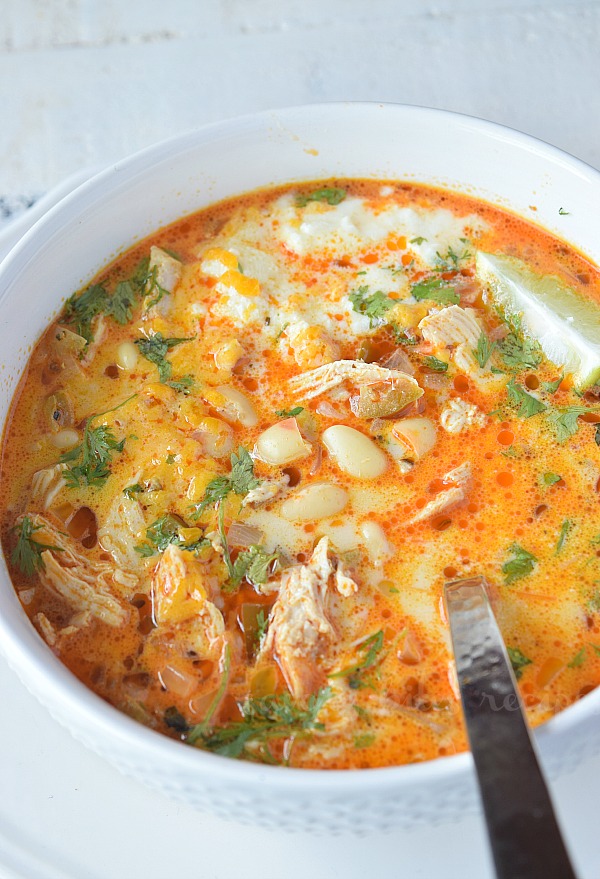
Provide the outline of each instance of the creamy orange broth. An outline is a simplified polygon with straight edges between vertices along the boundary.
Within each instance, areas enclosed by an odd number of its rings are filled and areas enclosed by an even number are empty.
[[[182,263],[180,280],[152,306],[151,279],[123,325],[106,315],[102,331],[95,316],[85,352],[65,343],[63,329],[77,330],[63,315],[38,342],[17,392],[4,435],[1,491],[3,548],[10,557],[26,522],[38,528],[29,537],[56,550],[27,545],[38,569],[27,575],[13,559],[13,583],[32,622],[63,662],[102,698],[159,731],[220,752],[222,730],[263,730],[250,709],[263,707],[269,718],[269,735],[251,737],[232,755],[309,767],[358,768],[422,761],[466,749],[442,596],[444,581],[474,574],[486,575],[502,633],[519,668],[519,683],[530,721],[536,726],[592,689],[600,682],[598,503],[599,454],[592,410],[574,435],[560,444],[544,414],[521,418],[505,392],[511,378],[550,407],[595,406],[594,392],[576,397],[566,376],[554,394],[542,388],[562,373],[542,357],[534,369],[509,370],[497,346],[480,376],[456,362],[456,345],[440,346],[425,339],[419,321],[451,304],[409,296],[418,282],[441,278],[491,342],[507,332],[500,315],[484,302],[472,261],[476,249],[519,256],[538,272],[558,275],[585,296],[600,300],[599,270],[563,242],[521,219],[468,196],[395,182],[334,181],[290,189],[264,190],[218,204],[159,231],[112,263],[95,281],[112,294],[155,246],[173,252]],[[404,352],[424,395],[406,407],[377,420],[354,415],[350,403],[361,383],[352,378],[308,400],[288,380],[334,360],[382,362],[397,350]],[[276,602],[282,579],[289,583],[323,536],[329,537],[329,570],[317,589],[322,619],[302,618],[306,639],[287,654],[286,630],[257,636],[247,625],[259,611],[277,628]],[[83,440],[86,419],[98,413],[89,428],[108,427],[122,448],[111,449],[101,485],[40,486],[38,474]],[[264,565],[262,582],[232,586],[217,528],[220,509],[226,534],[234,521],[252,525],[255,543],[279,559]],[[357,478],[344,471],[322,442],[323,432],[337,423],[355,428],[384,454],[384,471],[373,478]],[[244,493],[231,492],[194,514],[215,477],[231,478],[231,452],[249,451],[258,487],[289,479],[272,498],[243,506]],[[306,454],[279,467],[259,459],[256,441],[284,412],[297,421]],[[326,518],[285,519],[283,505],[313,483],[327,483],[347,493],[341,510]],[[403,458],[393,426],[409,418],[429,419],[435,430],[434,445],[416,462]],[[172,371],[163,381],[136,341],[157,334],[182,340],[165,354]],[[474,424],[454,433],[443,428],[440,415],[456,400],[474,405]],[[243,393],[257,418],[242,425],[214,389],[224,386]],[[320,694],[324,706],[302,728],[282,725],[274,705],[310,713],[310,695]],[[363,300],[381,290],[387,305],[372,321],[356,312],[349,297],[363,286]],[[177,529],[166,559],[146,531],[167,514]],[[298,207],[295,197],[325,188],[340,187],[347,195],[337,206],[316,200]],[[75,596],[49,580],[51,569],[66,577],[88,571],[89,584]],[[432,501],[461,488],[461,496],[439,513],[412,522]],[[514,543],[535,557],[514,580],[508,572]],[[372,224],[395,208],[415,210],[381,235]],[[93,592],[107,594],[118,620],[87,606]],[[471,472],[462,483],[448,473],[470,463]],[[178,390],[165,383],[184,376],[193,384]],[[357,234],[343,232],[350,211]],[[294,326],[303,318],[308,326],[294,339]],[[232,565],[244,548],[229,545]],[[226,270],[234,291],[214,274]],[[225,444],[212,457],[214,436]]]

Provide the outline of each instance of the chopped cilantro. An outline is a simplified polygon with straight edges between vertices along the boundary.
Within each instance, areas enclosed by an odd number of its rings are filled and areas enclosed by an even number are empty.
[[[570,215],[570,212],[569,212],[563,209],[565,208],[560,207],[558,212],[560,216]]]
[[[409,243],[411,244],[415,244],[419,246],[424,242],[426,242],[428,239],[422,236],[418,236],[412,239],[411,239]]]
[[[260,644],[267,631],[269,623],[269,618],[262,609],[256,614],[256,624],[257,628],[256,633],[256,640],[258,644]]]
[[[146,337],[134,340],[144,358],[157,366],[159,374],[159,378],[161,382],[166,382],[170,379],[172,371],[172,365],[166,358],[167,353],[176,346],[184,342],[191,341],[196,337],[178,338],[164,338],[160,332],[157,332],[146,338]]]
[[[276,411],[276,415],[281,418],[288,418],[295,417],[303,411],[305,407],[297,406],[289,410],[284,409]]]
[[[355,711],[358,717],[367,722],[367,723],[371,723],[371,716],[367,710],[359,705],[355,704],[352,706]]]
[[[496,342],[490,343],[490,342],[486,334],[482,332],[478,339],[477,348],[472,351],[481,369],[484,369],[486,365],[493,353],[496,347]]]
[[[175,380],[170,380],[166,382],[167,385],[177,391],[187,396],[190,392],[194,385],[194,380],[192,376],[187,374]]]
[[[89,287],[79,295],[75,294],[68,299],[63,314],[63,321],[68,324],[73,324],[77,333],[84,338],[88,344],[93,340],[92,323],[95,317],[104,312],[107,307],[110,297],[103,285],[95,284]]]
[[[559,443],[563,443],[577,432],[579,428],[579,416],[585,414],[591,410],[585,407],[579,406],[566,407],[554,409],[548,412],[547,417],[555,433]]]
[[[187,737],[187,742],[197,742],[202,748],[224,756],[238,758],[250,755],[247,749],[249,744],[258,745],[260,757],[268,762],[275,762],[268,745],[271,740],[283,740],[292,736],[301,737],[313,730],[323,730],[325,725],[317,720],[318,714],[331,696],[331,688],[323,688],[316,694],[310,696],[306,708],[294,703],[288,693],[271,695],[255,699],[249,699],[241,706],[242,720],[232,722],[210,729],[206,727],[196,735]],[[257,759],[254,748],[251,753],[253,759]]]
[[[460,302],[460,296],[451,284],[440,278],[431,278],[415,283],[411,289],[412,296],[418,301],[425,300],[423,299],[434,301],[440,304],[456,304]]]
[[[166,457],[165,462],[170,465],[174,464],[176,460],[176,456],[172,454],[168,454]]]
[[[136,483],[125,487],[122,492],[128,499],[133,500],[135,499],[135,495],[143,492],[144,488],[138,483]]]
[[[354,311],[369,317],[371,327],[375,326],[384,316],[389,309],[394,305],[394,301],[381,291],[377,291],[373,294],[369,294],[369,286],[363,285],[356,290],[349,293],[349,298]]]
[[[460,266],[460,262],[468,259],[471,257],[471,253],[465,248],[462,254],[457,254],[450,245],[445,255],[442,255],[438,252],[436,252],[436,256],[440,264],[437,271],[458,271]],[[464,243],[465,239],[461,239]]]
[[[71,465],[64,472],[64,477],[68,486],[72,488],[84,484],[89,486],[102,487],[110,475],[110,465],[113,452],[122,452],[125,442],[125,438],[118,441],[108,425],[100,425],[94,429],[91,425],[91,421],[97,416],[92,416],[86,420],[82,442],[60,456],[61,463],[67,463]]]
[[[542,382],[542,390],[550,394],[556,393],[558,389],[564,378],[564,373],[556,381],[552,382]]]
[[[564,520],[562,524],[559,536],[555,550],[555,555],[557,555],[561,552],[563,548],[567,538],[572,528],[573,524],[570,520]]]
[[[375,741],[376,737],[374,733],[365,733],[354,736],[354,747],[357,749],[362,749],[370,747]]]
[[[279,558],[278,553],[269,554],[261,547],[257,545],[251,545],[248,549],[239,553],[233,565],[233,575],[231,582],[233,587],[238,587],[244,578],[253,585],[262,585],[267,582],[269,575],[269,569],[273,562],[277,562]]]
[[[585,644],[575,655],[572,659],[567,665],[567,667],[573,669],[578,668],[582,666],[585,660],[586,656],[586,649]]]
[[[364,678],[364,673],[378,664],[384,659],[385,655],[382,651],[384,646],[384,638],[383,629],[368,637],[358,645],[358,650],[363,653],[362,658],[355,664],[339,671],[329,675],[330,678],[344,677],[348,677],[348,683],[351,689],[360,689],[371,685]]]
[[[46,550],[64,551],[59,547],[37,541],[33,536],[36,532],[42,530],[43,526],[34,524],[28,516],[23,516],[22,521],[13,528],[17,536],[17,543],[11,554],[11,562],[16,566],[27,576],[32,576],[36,571],[45,570],[45,566],[42,554]]]
[[[439,372],[446,372],[448,369],[448,363],[440,360],[433,356],[426,356],[423,360],[423,364],[428,368],[434,371]]]
[[[304,207],[310,202],[324,202],[332,206],[340,204],[346,197],[347,192],[343,189],[335,187],[327,187],[315,190],[307,194],[298,195],[296,198],[296,205],[299,207]]]
[[[532,660],[528,658],[522,653],[520,649],[507,646],[507,650],[510,661],[517,680],[521,677],[523,668],[532,663]]]
[[[514,371],[519,371],[527,369],[531,370],[535,369],[540,365],[542,358],[541,350],[539,344],[536,340],[532,340],[520,337],[517,333],[513,331],[508,334],[498,345],[498,349],[505,364],[508,368]]]
[[[146,530],[146,538],[149,543],[137,545],[133,548],[143,557],[149,557],[155,554],[164,552],[171,543],[185,550],[196,552],[201,548],[209,544],[208,540],[203,537],[191,542],[181,536],[180,529],[186,527],[182,521],[171,514],[167,514],[154,521]]]
[[[514,543],[508,548],[513,557],[502,566],[502,572],[505,578],[505,584],[509,585],[532,572],[537,561],[536,557],[518,544]]]
[[[529,418],[547,409],[545,404],[526,392],[524,388],[516,383],[513,377],[508,384],[506,389],[511,403],[518,407],[516,414],[521,418]]]
[[[541,475],[540,480],[541,484],[546,486],[550,486],[555,484],[561,480],[561,476],[555,473],[551,472],[546,472]]]
[[[117,286],[112,296],[109,300],[106,307],[106,313],[114,318],[117,323],[124,325],[128,323],[133,317],[133,307],[136,305],[137,293],[131,281],[122,281]]]

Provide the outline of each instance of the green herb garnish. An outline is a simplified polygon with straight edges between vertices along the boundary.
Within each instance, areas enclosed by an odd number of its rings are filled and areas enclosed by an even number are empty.
[[[423,364],[428,368],[434,371],[443,373],[447,372],[448,368],[448,363],[440,360],[433,356],[427,356],[423,358]]]
[[[546,405],[528,393],[522,386],[517,384],[513,378],[508,384],[506,388],[510,402],[517,407],[517,416],[521,418],[529,418],[547,409]]]
[[[143,493],[144,489],[139,483],[136,483],[131,485],[127,486],[123,489],[123,493],[127,498],[131,500],[135,500],[135,494]]]
[[[532,660],[528,658],[522,653],[520,649],[507,646],[507,652],[517,681],[521,677],[523,668],[528,665],[532,664]]]
[[[375,741],[376,737],[374,733],[365,733],[354,736],[354,747],[357,749],[362,749],[370,747]]]
[[[380,663],[385,658],[385,653],[382,653],[384,645],[384,638],[383,629],[368,637],[358,645],[358,650],[364,654],[359,662],[340,671],[329,675],[330,678],[344,677],[348,677],[348,683],[351,689],[360,689],[372,685],[364,680],[364,673]]]
[[[472,351],[477,361],[480,368],[484,369],[498,344],[495,342],[491,343],[485,333],[481,333],[478,340],[477,348]]]
[[[502,572],[505,578],[505,583],[508,585],[532,572],[537,561],[537,558],[518,544],[514,543],[509,548],[509,552],[514,556],[502,566]]]
[[[577,432],[579,428],[579,416],[587,413],[593,411],[585,407],[577,406],[561,408],[554,409],[548,412],[547,417],[555,433],[558,442],[563,443]]]
[[[165,383],[176,391],[188,396],[195,383],[192,375],[187,374],[175,380],[170,380]]]
[[[460,296],[452,285],[446,281],[440,278],[431,278],[424,281],[417,282],[412,286],[411,291],[412,296],[418,301],[425,300],[423,299],[434,301],[440,304],[456,304],[460,302]]]
[[[22,520],[13,529],[17,536],[17,543],[11,554],[11,562],[20,569],[23,574],[29,577],[39,570],[45,570],[45,566],[42,553],[48,550],[62,552],[62,548],[52,545],[39,542],[32,536],[37,532],[44,529],[42,525],[34,525],[29,516],[23,516]]]
[[[584,645],[575,655],[572,659],[567,665],[568,668],[574,669],[580,667],[584,663],[586,656],[586,649]]]
[[[323,202],[333,206],[340,204],[345,199],[347,194],[345,190],[337,187],[327,187],[315,190],[307,194],[303,194],[296,196],[296,205],[299,207],[304,207],[310,202]]]
[[[305,407],[297,406],[289,410],[284,409],[276,411],[276,415],[281,418],[288,418],[295,417],[303,411]]]
[[[498,345],[499,352],[506,366],[511,370],[516,371],[536,369],[540,364],[542,360],[541,350],[538,341],[527,339],[518,335],[513,331],[508,334]]]
[[[269,569],[273,563],[278,561],[279,557],[278,553],[269,554],[261,547],[257,545],[251,545],[248,549],[239,553],[233,565],[233,574],[231,581],[233,587],[238,587],[244,578],[253,585],[262,585],[267,582],[269,575]]]
[[[187,526],[179,519],[171,514],[167,514],[154,521],[146,530],[146,538],[150,543],[140,544],[134,547],[135,551],[143,557],[148,557],[165,551],[169,545],[173,544],[187,551],[197,552],[203,547],[209,545],[209,540],[203,537],[191,543],[180,536],[180,529]]]
[[[541,484],[546,486],[550,486],[555,484],[561,480],[561,476],[555,473],[551,472],[546,472],[540,476],[540,480]]]
[[[160,332],[152,334],[149,338],[142,338],[134,340],[144,358],[157,366],[159,374],[159,378],[161,382],[166,382],[170,379],[172,372],[172,366],[170,362],[166,360],[166,355],[171,349],[184,342],[191,341],[196,337],[179,338],[175,337],[171,338],[164,338]]]
[[[559,536],[555,550],[555,555],[558,555],[562,550],[573,525],[573,523],[569,520],[564,520],[562,524]]]
[[[356,290],[349,293],[349,298],[354,311],[368,317],[370,322],[371,327],[375,326],[379,321],[383,319],[387,311],[394,305],[394,301],[381,291],[377,291],[373,294],[369,294],[369,286],[363,285]]]

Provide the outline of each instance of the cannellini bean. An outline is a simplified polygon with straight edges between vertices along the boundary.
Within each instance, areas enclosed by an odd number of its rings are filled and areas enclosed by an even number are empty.
[[[365,521],[360,526],[360,531],[365,543],[367,551],[371,559],[376,566],[380,566],[387,557],[391,556],[393,552],[393,548],[389,542],[383,529],[378,523],[371,521]]]
[[[78,432],[72,429],[63,429],[51,437],[52,444],[59,449],[70,449],[78,443],[80,438]]]
[[[418,461],[435,446],[436,438],[436,427],[430,419],[423,417],[414,417],[395,421],[392,430],[392,438],[405,447],[404,458],[412,462]]]
[[[228,420],[237,421],[245,427],[252,428],[258,423],[258,417],[250,400],[242,393],[233,387],[227,386],[219,386],[215,390],[226,399],[223,405],[213,404],[218,411]]]
[[[296,492],[285,500],[281,507],[281,513],[286,519],[294,521],[304,521],[321,519],[335,515],[343,510],[348,501],[348,494],[341,487],[328,483],[314,483]]]
[[[116,360],[117,366],[123,370],[130,371],[134,369],[138,360],[138,348],[132,341],[125,341],[118,346]]]
[[[261,460],[271,465],[283,466],[308,456],[312,450],[312,446],[304,440],[300,432],[295,418],[288,418],[270,427],[259,435],[253,453]]]
[[[387,457],[370,438],[353,428],[343,425],[335,425],[326,429],[321,437],[329,453],[341,470],[356,478],[373,479],[381,475],[387,468]]]

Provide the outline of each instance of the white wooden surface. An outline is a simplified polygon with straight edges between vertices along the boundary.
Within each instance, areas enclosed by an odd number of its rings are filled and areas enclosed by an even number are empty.
[[[399,101],[456,110],[504,123],[545,139],[600,168],[600,1],[594,0],[0,0],[0,226],[65,177],[86,167],[97,167],[179,131],[233,115],[290,104],[346,99]],[[0,664],[3,705],[0,817],[0,877],[27,879],[175,879],[181,875],[206,879],[301,879],[348,879],[409,876],[424,879],[481,879],[490,875],[482,822],[472,815],[458,826],[361,841],[315,840],[236,828],[180,807],[127,781],[71,740],[22,689],[4,664]],[[600,847],[595,844],[594,778],[600,778],[600,760],[555,787],[567,833],[585,877],[600,875]]]
[[[44,191],[80,167],[102,165],[180,130],[253,110],[308,102],[346,99],[398,101],[456,110],[501,122],[534,134],[600,167],[600,2],[593,0],[177,0],[2,0],[0,7],[0,197],[0,213]]]

